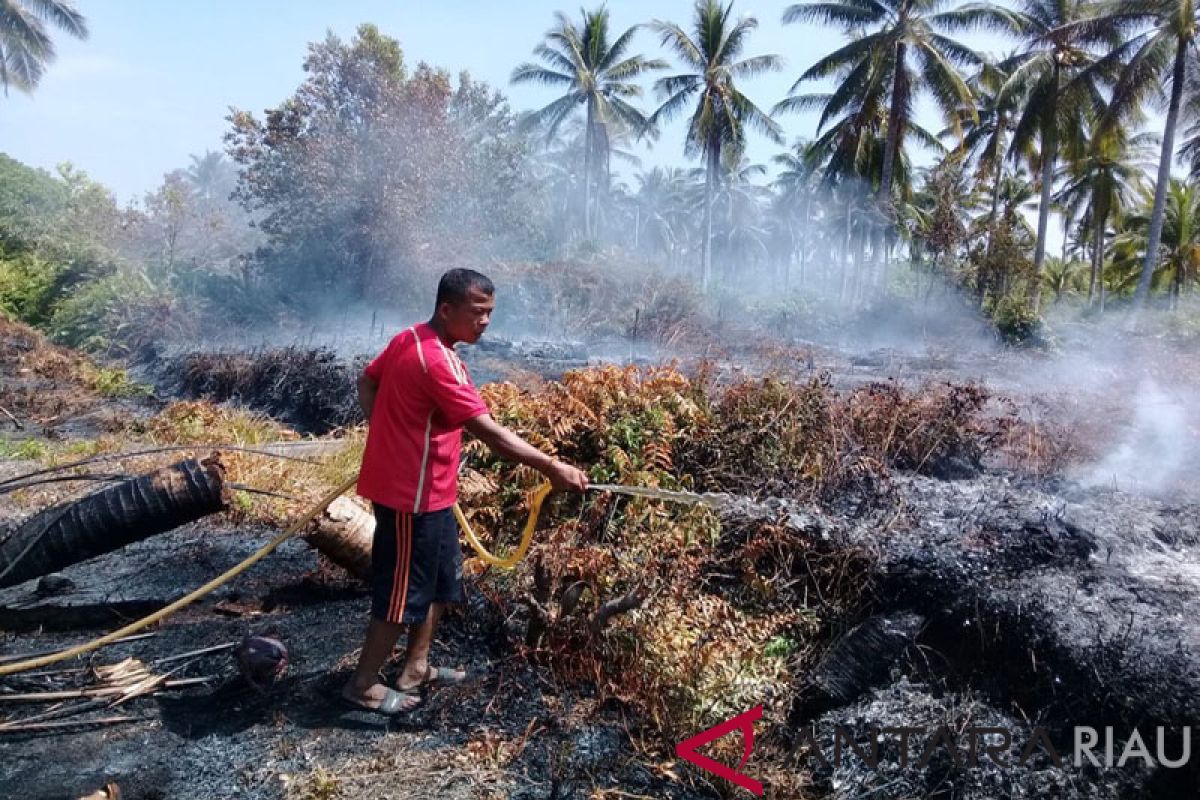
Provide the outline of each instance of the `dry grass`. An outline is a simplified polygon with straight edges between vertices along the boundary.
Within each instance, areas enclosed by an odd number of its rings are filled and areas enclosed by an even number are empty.
[[[346,757],[319,764],[304,774],[280,776],[288,800],[335,800],[370,796],[382,800],[406,800],[413,797],[435,797],[450,800],[504,800],[516,786],[516,778],[505,769],[524,746],[523,737],[510,738],[485,730],[474,735],[464,747],[440,747],[435,749],[406,745],[407,737],[390,735],[381,739],[372,755]]]
[[[526,631],[520,647],[563,682],[585,684],[635,710],[658,734],[642,743],[649,751],[762,701],[770,718],[783,719],[796,677],[810,666],[830,629],[861,612],[869,597],[870,554],[831,548],[784,525],[758,522],[723,529],[713,511],[702,506],[672,506],[648,500],[593,495],[553,498],[531,554],[512,572],[493,571],[474,563],[471,572],[500,613]],[[842,395],[820,379],[797,383],[767,378],[718,387],[704,370],[693,380],[670,368],[604,368],[575,372],[528,392],[506,383],[484,387],[493,414],[543,450],[588,468],[593,481],[759,495],[778,495],[818,503],[852,494],[878,498],[896,468],[936,474],[972,469],[1014,429],[1013,415],[989,413],[989,394],[975,385],[932,385],[912,392],[894,384],[872,384]],[[498,461],[476,442],[467,446],[473,470],[463,482],[463,504],[482,529],[505,533],[493,540],[494,550],[509,548],[528,510],[527,493],[541,481],[535,472]],[[597,630],[595,612],[611,600],[636,597],[642,601]]]
[[[145,389],[130,382],[124,370],[100,365],[74,351],[52,344],[39,332],[25,325],[0,317],[0,405],[28,430],[37,431],[68,419],[95,412],[109,404],[110,399],[143,394]],[[117,430],[129,417],[128,413],[113,409],[101,422],[101,429]],[[7,415],[0,414],[0,429],[14,430],[16,426]]]

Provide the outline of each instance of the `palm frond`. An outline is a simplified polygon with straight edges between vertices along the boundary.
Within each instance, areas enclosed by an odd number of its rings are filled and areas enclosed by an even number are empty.
[[[834,96],[830,93],[819,93],[817,94],[792,95],[778,102],[772,109],[772,114],[777,115],[784,113],[800,113],[817,110],[826,107],[829,100]]]
[[[596,65],[597,72],[603,72],[608,71],[621,61],[640,25],[634,25],[621,34],[608,49]]]
[[[669,95],[665,101],[654,111],[650,118],[650,123],[656,125],[662,122],[668,122],[675,118],[680,113],[690,100],[691,96],[697,92],[698,87],[695,83],[680,89],[673,94]]]
[[[560,51],[550,47],[544,43],[540,43],[534,50],[534,54],[544,61],[551,67],[559,71],[570,74],[574,74],[578,72],[581,65],[574,62]]]
[[[574,76],[554,71],[533,63],[522,63],[515,68],[510,76],[510,83],[516,84],[531,83],[553,87],[567,87],[576,85],[576,80]]]
[[[872,54],[880,45],[884,34],[876,33],[861,38],[849,43],[820,59],[805,71],[792,87],[791,91],[795,91],[797,87],[806,81],[824,78],[837,74],[841,70],[846,69]]]
[[[780,144],[784,141],[780,124],[739,91],[735,89],[730,92],[730,104],[735,111],[736,117],[739,123],[747,124],[753,129],[763,134],[774,142]]]
[[[635,55],[608,68],[603,71],[604,79],[610,81],[623,81],[637,77],[647,72],[665,69],[670,66],[666,61],[659,59],[647,59],[640,55]]]
[[[784,61],[777,55],[762,55],[745,59],[734,63],[729,66],[730,75],[740,78],[749,78],[769,72],[781,70]]]
[[[702,86],[703,76],[694,74],[679,74],[659,78],[654,84],[656,92],[661,96],[672,96],[684,91],[694,91]]]
[[[66,0],[23,0],[23,4],[38,18],[79,39],[87,39],[89,35],[86,19],[73,3]],[[8,2],[4,5],[11,6],[12,2]]]
[[[815,2],[791,5],[785,10],[782,20],[785,25],[800,22],[813,22],[822,24],[841,25],[848,28],[863,27],[881,20],[886,17],[886,10],[876,3],[864,2]]]
[[[553,139],[560,126],[569,114],[583,104],[586,98],[582,93],[572,92],[558,99],[539,110],[526,113],[521,119],[521,127],[527,130],[544,126],[546,130],[546,141]]]
[[[700,50],[685,31],[675,24],[656,20],[649,24],[650,28],[660,35],[660,44],[671,49],[685,64],[698,70],[703,70],[707,64]]]
[[[986,30],[1018,37],[1024,35],[1032,26],[1031,22],[1024,14],[987,2],[973,2],[964,4],[952,10],[930,15],[929,20],[931,24],[940,29],[953,32],[979,30]]]

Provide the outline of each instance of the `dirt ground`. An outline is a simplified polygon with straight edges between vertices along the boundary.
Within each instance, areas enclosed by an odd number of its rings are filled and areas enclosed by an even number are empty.
[[[365,626],[368,597],[354,582],[318,577],[315,554],[298,544],[273,563],[257,568],[233,595],[219,596],[171,617],[147,639],[109,646],[88,659],[59,666],[113,663],[131,655],[145,662],[241,640],[247,634],[271,635],[286,643],[290,655],[287,675],[263,693],[246,685],[227,649],[191,659],[172,678],[212,677],[211,683],[166,691],[93,713],[89,717],[130,716],[132,721],[26,734],[5,733],[0,740],[0,796],[33,800],[81,797],[113,780],[125,798],[315,798],[339,796],[483,798],[716,797],[703,787],[690,787],[651,767],[656,761],[632,750],[630,734],[639,724],[619,707],[599,707],[585,687],[558,687],[505,646],[501,621],[491,617],[480,598],[445,620],[431,655],[436,663],[460,665],[472,675],[469,685],[435,690],[421,709],[399,721],[347,708],[337,696],[349,674]],[[29,653],[65,647],[99,632],[91,628],[7,633],[0,640],[0,653]],[[5,681],[5,691],[41,691],[66,685],[66,675]],[[211,550],[239,538],[238,532],[195,529],[186,536],[209,538]],[[146,557],[144,570],[168,575],[170,561]],[[14,712],[10,702],[4,709],[9,719],[49,707],[44,703]],[[172,571],[176,593],[186,588],[189,576]],[[226,559],[214,554],[204,569],[220,568]],[[142,582],[170,587],[150,574]],[[75,577],[83,585],[86,564]]]

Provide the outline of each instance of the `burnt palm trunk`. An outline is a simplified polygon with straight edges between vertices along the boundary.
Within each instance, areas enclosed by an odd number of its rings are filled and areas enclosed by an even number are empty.
[[[105,489],[81,499],[43,511],[24,524],[0,546],[0,587],[12,586],[103,554],[223,510],[229,506],[223,467],[216,457],[201,461],[187,460]]]

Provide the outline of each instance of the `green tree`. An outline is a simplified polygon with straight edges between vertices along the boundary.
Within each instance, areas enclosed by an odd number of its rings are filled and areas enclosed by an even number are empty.
[[[545,34],[545,41],[533,51],[544,64],[524,63],[515,68],[510,79],[513,84],[533,83],[564,90],[565,94],[528,117],[529,124],[545,126],[547,138],[553,138],[563,121],[582,106],[586,115],[583,155],[583,224],[585,235],[590,238],[593,232],[593,211],[591,199],[598,156],[606,166],[610,149],[610,125],[619,124],[640,134],[646,131],[648,121],[643,113],[629,101],[641,96],[641,87],[633,81],[646,72],[666,68],[666,62],[628,53],[633,37],[640,26],[631,27],[610,43],[608,10],[602,7],[593,11],[583,11],[579,26],[561,13],[556,14],[557,25]]]
[[[1002,95],[1001,90],[1008,77],[1007,73],[996,64],[986,62],[969,82],[976,102],[962,114],[965,133],[959,147],[975,162],[974,177],[977,186],[988,187],[986,223],[984,227],[986,238],[986,253],[979,263],[986,263],[990,258],[1000,218],[1000,199],[1005,176],[1005,162],[1008,158],[1013,125],[1019,105],[1012,94]],[[977,279],[975,286],[979,301],[983,303],[985,282]],[[1028,151],[1023,155],[1024,161],[1031,161],[1034,155]],[[946,131],[943,136],[954,132]]]
[[[818,197],[820,175],[807,140],[801,138],[796,140],[789,151],[775,155],[771,160],[780,168],[773,184],[776,190],[776,216],[787,233],[788,251],[783,273],[783,286],[786,294],[790,284],[790,269],[793,258],[799,256],[799,282],[803,286],[806,276],[807,258],[810,250],[813,233],[814,205]]]
[[[29,249],[48,242],[53,236],[67,204],[67,188],[62,181],[44,170],[31,168],[6,155],[0,154],[0,246],[9,251]]]
[[[1171,183],[1171,167],[1175,154],[1175,139],[1188,77],[1188,61],[1196,62],[1197,27],[1200,20],[1194,0],[1118,0],[1103,11],[1094,26],[1116,32],[1122,40],[1098,66],[1120,68],[1119,76],[1114,86],[1105,121],[1111,127],[1140,115],[1147,100],[1168,97],[1156,182],[1156,188],[1141,270],[1134,298],[1135,306],[1144,305],[1157,267],[1168,193]]]
[[[777,143],[783,143],[780,125],[741,92],[735,81],[781,68],[780,58],[774,54],[741,58],[750,34],[757,26],[757,20],[751,16],[731,21],[732,1],[723,8],[717,0],[698,0],[695,6],[692,34],[673,23],[655,20],[650,26],[660,35],[662,45],[672,50],[687,72],[660,78],[654,86],[664,101],[651,118],[653,122],[668,121],[682,113],[694,98],[695,104],[685,135],[685,155],[702,157],[705,171],[705,212],[701,272],[702,288],[707,289],[711,281],[713,200],[720,180],[722,155],[732,149],[735,161],[744,150],[747,128],[755,129]]]
[[[203,156],[190,155],[190,164],[184,171],[183,176],[204,203],[215,205],[229,201],[236,188],[237,180],[237,172],[235,166],[220,152],[207,150]]]
[[[1193,286],[1200,275],[1200,187],[1174,178],[1166,191],[1156,270],[1153,278],[1157,288],[1169,291],[1173,305],[1177,305],[1182,293]],[[1124,253],[1125,257],[1117,259],[1116,269],[1127,276],[1138,275],[1140,280],[1140,271],[1135,261],[1148,248],[1153,225],[1156,191],[1143,191],[1140,211],[1129,216],[1126,222],[1125,231],[1118,236],[1115,248]]]
[[[1145,182],[1148,149],[1157,139],[1149,134],[1129,135],[1124,126],[1094,129],[1090,134],[1088,149],[1082,156],[1069,162],[1063,170],[1065,182],[1056,198],[1063,206],[1068,219],[1082,218],[1092,248],[1087,300],[1089,307],[1093,304],[1102,277],[1107,224],[1133,204]]]
[[[30,94],[35,89],[43,76],[46,66],[54,60],[55,51],[48,27],[52,26],[80,39],[87,39],[88,30],[85,18],[69,0],[4,0],[0,5],[0,80],[6,95],[10,87]]]
[[[949,0],[827,0],[788,6],[783,16],[784,23],[816,22],[843,26],[854,40],[821,59],[803,73],[791,89],[795,92],[803,82],[841,75],[848,77],[827,101],[834,110],[846,106],[851,95],[887,97],[888,112],[884,130],[886,136],[877,195],[885,208],[891,205],[897,155],[902,149],[918,95],[926,93],[951,124],[957,124],[961,110],[973,108],[973,96],[959,69],[978,66],[982,60],[973,50],[950,37],[947,32],[976,23],[992,10],[982,5],[969,10],[941,11]],[[789,108],[786,99],[779,107]]]
[[[422,65],[409,74],[398,42],[365,24],[348,43],[332,35],[310,47],[304,63],[306,78],[293,95],[260,119],[244,111],[234,111],[226,138],[229,154],[241,169],[237,195],[264,233],[268,243],[258,263],[283,290],[308,290],[308,299],[408,297],[406,290],[417,278],[426,279],[452,260],[484,254],[505,255],[492,246],[508,234],[504,229],[520,197],[498,190],[522,168],[501,163],[478,169],[496,138],[486,129],[500,118],[487,111],[486,89],[467,89],[456,101],[456,90],[448,73]]]
[[[1037,164],[1041,196],[1033,263],[1034,276],[1030,286],[1030,303],[1035,312],[1040,304],[1041,270],[1044,262],[1056,167],[1061,152],[1082,149],[1087,121],[1102,102],[1095,80],[1101,75],[1094,68],[1099,59],[1097,53],[1107,52],[1117,45],[1120,33],[1113,27],[1093,25],[1092,6],[1088,0],[1019,0],[1016,11],[995,11],[979,18],[978,23],[1009,32],[1020,40],[1019,51],[1000,65],[1008,76],[996,101],[1004,106],[1012,102],[1019,111],[1015,119],[1010,155],[1015,158],[1033,151],[1033,142],[1037,142]]]
[[[714,242],[714,256],[720,266],[723,280],[727,285],[733,276],[734,265],[744,267],[756,260],[765,259],[768,255],[767,245],[768,233],[765,223],[764,213],[770,190],[752,181],[766,175],[766,166],[751,163],[743,156],[735,162],[725,161],[722,165],[722,175],[714,200],[714,216],[719,220],[718,233]]]

